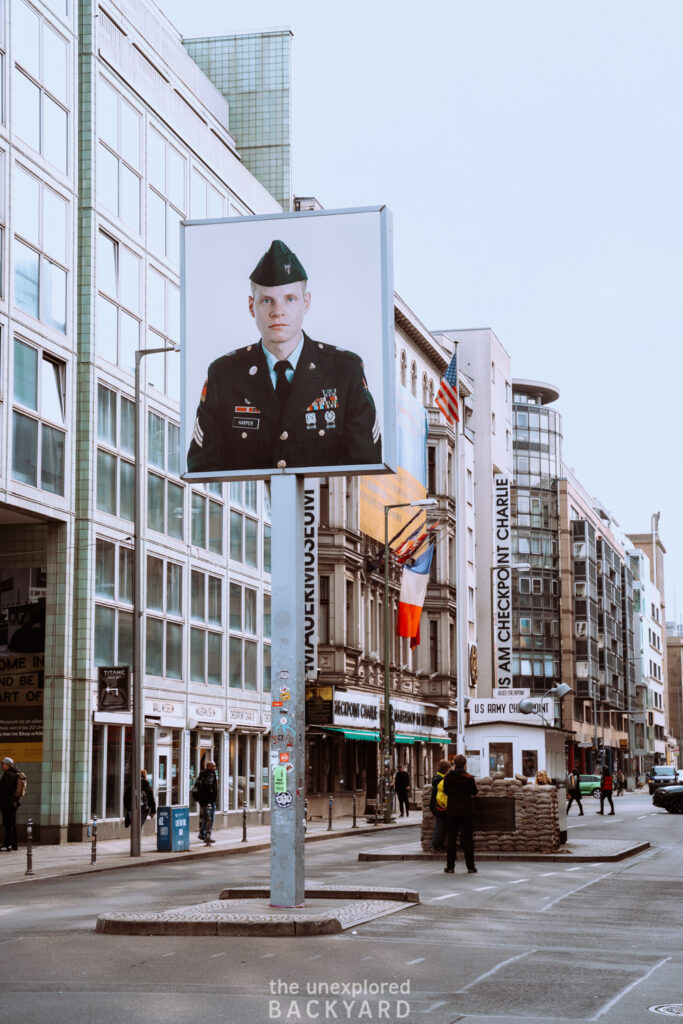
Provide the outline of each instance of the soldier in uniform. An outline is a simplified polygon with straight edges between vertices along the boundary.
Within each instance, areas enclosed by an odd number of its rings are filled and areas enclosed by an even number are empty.
[[[365,378],[362,360],[354,353],[311,339],[301,328],[311,301],[306,272],[295,254],[281,240],[274,240],[251,274],[250,311],[261,334],[261,340],[215,360],[209,368],[200,399],[187,459],[188,472],[342,465],[380,464],[381,460],[380,428],[373,400]]]

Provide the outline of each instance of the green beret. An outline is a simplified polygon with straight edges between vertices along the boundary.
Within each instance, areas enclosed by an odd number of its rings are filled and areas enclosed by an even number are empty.
[[[250,275],[250,279],[254,284],[266,287],[272,287],[295,282],[307,280],[308,276],[304,268],[295,253],[283,242],[279,240],[274,240],[269,249],[260,260]]]

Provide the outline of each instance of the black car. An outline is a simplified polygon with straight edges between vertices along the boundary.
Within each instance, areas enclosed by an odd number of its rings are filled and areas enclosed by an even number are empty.
[[[667,812],[675,814],[683,814],[683,785],[671,785],[667,786],[660,786],[653,792],[652,802],[654,806],[664,808]]]
[[[677,781],[677,773],[675,767],[671,765],[657,765],[652,768],[648,774],[648,789],[651,796],[658,787],[674,785]]]

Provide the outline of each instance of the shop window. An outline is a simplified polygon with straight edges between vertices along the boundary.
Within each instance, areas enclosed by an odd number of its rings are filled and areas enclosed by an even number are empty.
[[[489,774],[491,775],[496,772],[503,772],[506,778],[511,778],[513,775],[513,752],[512,743],[500,742],[491,742],[489,745]]]
[[[16,338],[14,344],[14,395],[12,454],[12,479],[63,496],[65,487],[66,401],[66,365],[45,352]]]

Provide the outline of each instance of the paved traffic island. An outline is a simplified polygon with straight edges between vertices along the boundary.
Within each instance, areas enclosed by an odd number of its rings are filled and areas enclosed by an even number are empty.
[[[285,937],[338,933],[377,918],[406,909],[420,903],[417,891],[399,888],[340,889],[311,883],[305,890],[305,906],[298,908],[271,907],[269,903],[270,891],[268,887],[247,887],[224,889],[217,900],[155,913],[111,913],[98,916],[95,931],[102,934],[198,936],[215,935]]]
[[[565,862],[574,863],[597,862],[615,862],[638,854],[651,847],[648,841],[634,843],[623,840],[595,839],[572,839],[569,843],[552,852],[545,853],[535,852],[494,852],[478,849],[475,842],[475,858],[478,863],[483,861],[542,862]],[[420,842],[412,844],[381,847],[371,851],[361,851],[358,855],[358,861],[445,861],[445,853],[435,853],[423,850]],[[459,846],[458,853],[462,855]]]

